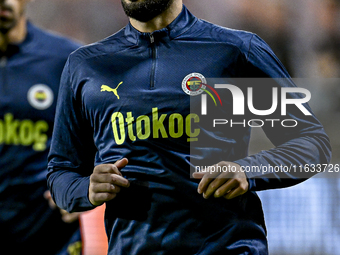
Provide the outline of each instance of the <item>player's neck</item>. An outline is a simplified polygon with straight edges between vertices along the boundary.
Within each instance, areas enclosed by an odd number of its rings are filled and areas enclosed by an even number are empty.
[[[164,12],[153,19],[147,22],[141,22],[137,20],[130,18],[130,22],[132,26],[141,32],[151,33],[154,31],[159,30],[166,27],[167,26],[179,15],[181,11],[183,6],[181,1],[174,1],[172,5]]]
[[[1,34],[0,32],[0,49],[3,53],[4,52],[7,50],[7,46],[10,44],[18,44],[22,42],[26,38],[27,30],[27,20],[24,16],[19,19],[17,24],[9,31],[5,34]]]

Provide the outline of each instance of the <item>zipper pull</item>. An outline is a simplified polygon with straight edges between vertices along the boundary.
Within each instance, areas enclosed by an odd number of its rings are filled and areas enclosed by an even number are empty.
[[[151,44],[155,43],[154,42],[154,38],[153,34],[150,33],[149,35]]]

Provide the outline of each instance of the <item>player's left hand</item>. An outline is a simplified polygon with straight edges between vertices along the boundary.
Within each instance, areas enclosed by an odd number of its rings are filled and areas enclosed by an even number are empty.
[[[215,169],[224,169],[224,171],[206,172],[196,172],[192,174],[195,179],[201,179],[201,180],[198,186],[198,193],[203,195],[206,199],[213,195],[216,198],[223,197],[227,199],[231,199],[236,197],[242,195],[248,191],[249,185],[247,178],[245,174],[241,169],[240,165],[232,162],[222,161],[215,165]]]

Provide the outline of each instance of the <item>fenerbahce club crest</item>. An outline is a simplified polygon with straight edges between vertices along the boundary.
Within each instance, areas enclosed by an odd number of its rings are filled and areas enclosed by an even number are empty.
[[[216,96],[218,100],[221,106],[222,106],[222,102],[220,97],[219,95],[214,88],[207,84],[206,79],[202,74],[198,73],[191,73],[184,78],[182,82],[182,88],[185,93],[191,96],[196,96],[201,94],[203,102],[206,102],[206,95],[207,94],[210,96],[214,102],[215,106],[218,106],[217,101],[215,98]],[[205,92],[206,94],[201,93]],[[209,92],[212,91],[213,93]]]
[[[44,110],[48,108],[52,105],[54,99],[54,95],[52,90],[46,85],[42,84],[36,84],[31,87],[28,92],[27,97],[28,101],[32,107],[33,107],[39,110]]]
[[[206,85],[206,80],[204,76],[202,74],[198,73],[191,73],[184,78],[182,82],[182,88],[185,93],[191,96],[196,96],[202,93],[203,93],[206,88],[205,83]]]

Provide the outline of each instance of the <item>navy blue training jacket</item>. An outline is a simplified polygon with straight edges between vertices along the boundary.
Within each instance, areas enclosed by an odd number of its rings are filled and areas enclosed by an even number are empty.
[[[47,200],[42,196],[47,189],[46,181],[47,167],[47,157],[51,141],[57,97],[62,70],[69,54],[80,46],[74,42],[65,38],[45,32],[28,22],[27,27],[27,35],[24,41],[17,45],[9,45],[8,49],[0,58],[0,208],[0,224],[1,230],[0,241],[7,249],[12,254],[30,253],[35,254],[56,254],[68,241],[78,227],[78,223],[70,224],[63,223],[58,209],[54,210],[50,209]],[[63,235],[59,236],[62,229]]]
[[[330,157],[330,144],[322,126],[314,115],[306,116],[294,105],[288,106],[285,118],[296,120],[299,125],[289,128],[278,125],[273,128],[269,125],[262,127],[276,148],[249,157],[247,153],[251,127],[219,125],[213,128],[212,119],[223,118],[243,123],[242,116],[234,116],[230,110],[232,106],[231,95],[228,90],[215,88],[208,78],[221,78],[232,81],[244,91],[243,77],[248,84],[250,78],[281,78],[274,82],[278,88],[295,86],[284,68],[266,44],[257,36],[251,33],[224,28],[196,18],[184,6],[181,14],[167,27],[151,34],[139,32],[129,24],[117,33],[97,43],[81,48],[70,56],[63,72],[53,138],[49,159],[48,183],[56,203],[67,211],[81,211],[93,208],[88,198],[89,178],[95,165],[113,163],[125,156],[130,161],[121,173],[130,180],[131,186],[121,191],[116,198],[106,204],[106,225],[109,236],[109,254],[198,254],[267,254],[266,233],[261,203],[255,192],[257,190],[289,186],[302,181],[306,176],[298,174],[272,172],[264,174],[247,172],[250,191],[232,200],[210,198],[205,200],[197,192],[198,181],[191,178],[191,173],[199,166],[208,166],[223,161],[233,161],[244,167],[266,165],[281,166],[327,163]],[[201,113],[201,96],[193,96],[197,93],[206,94],[208,114]],[[278,118],[281,111],[275,111],[270,118]],[[302,97],[291,93],[292,98]],[[249,118],[259,119],[246,113]]]

